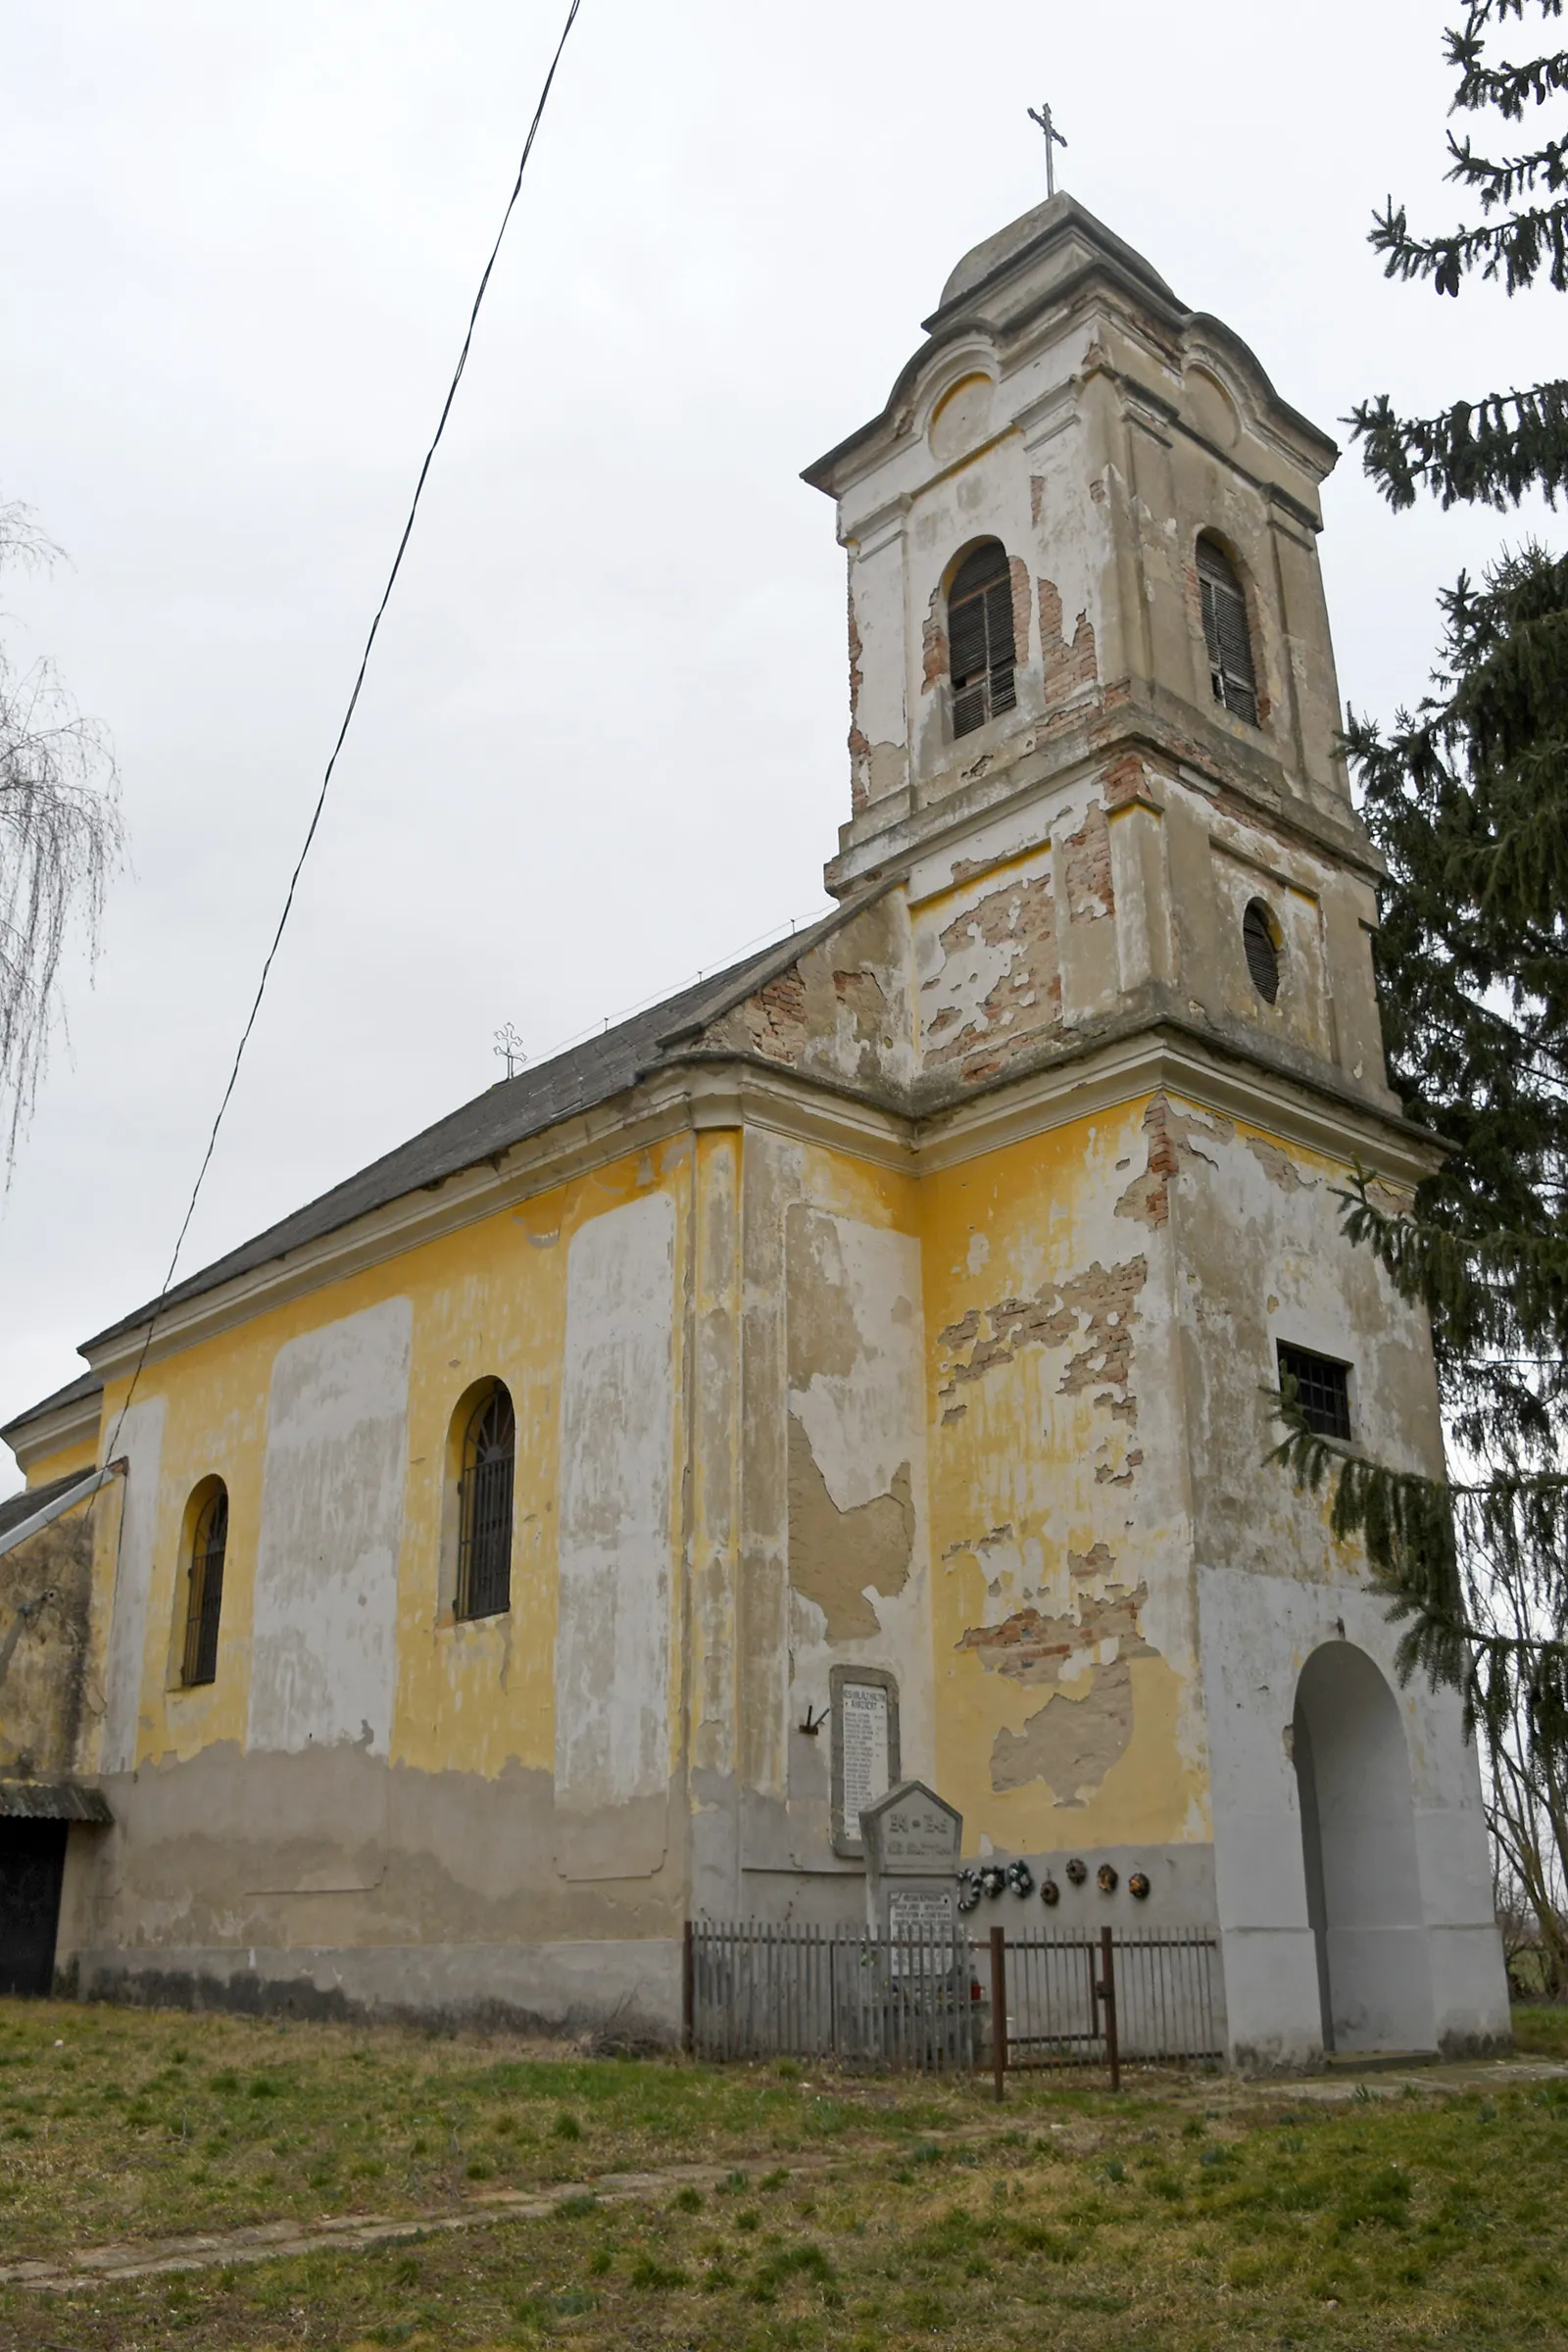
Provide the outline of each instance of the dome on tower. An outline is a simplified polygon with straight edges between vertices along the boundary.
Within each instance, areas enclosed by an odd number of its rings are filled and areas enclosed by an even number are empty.
[[[947,279],[934,319],[942,318],[956,306],[1022,270],[1031,270],[1054,247],[1063,257],[1081,253],[1085,243],[1097,249],[1100,256],[1111,258],[1152,292],[1180,309],[1172,289],[1140,254],[1067,194],[1062,191],[978,243],[961,259]]]

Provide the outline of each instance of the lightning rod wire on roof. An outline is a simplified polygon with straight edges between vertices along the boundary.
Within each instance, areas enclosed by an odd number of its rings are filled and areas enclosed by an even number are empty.
[[[318,829],[335,767],[354,717],[378,631],[400,572],[430,469],[450,417],[470,352],[478,317],[522,182],[567,39],[583,1],[571,0],[525,138],[513,186],[475,294],[461,350],[431,441],[424,455],[396,552],[364,647],[355,680],[322,778],[303,843],[288,883],[283,905],[238,1043],[170,1260],[124,1399],[120,1408],[105,1458],[112,1456],[150,1351],[160,1305],[171,1289],[222,1125],[292,909],[301,876]]]

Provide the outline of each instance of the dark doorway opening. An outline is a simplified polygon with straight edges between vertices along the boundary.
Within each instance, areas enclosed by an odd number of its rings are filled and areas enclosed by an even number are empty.
[[[52,1987],[66,1849],[67,1824],[62,1821],[0,1819],[0,1994],[47,1995]]]

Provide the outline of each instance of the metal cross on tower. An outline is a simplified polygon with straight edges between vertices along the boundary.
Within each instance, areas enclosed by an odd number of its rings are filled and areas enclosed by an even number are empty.
[[[1051,105],[1047,102],[1039,109],[1029,108],[1029,117],[1041,129],[1046,139],[1047,161],[1048,199],[1055,194],[1054,147],[1059,144],[1064,150],[1068,142],[1054,125]]]

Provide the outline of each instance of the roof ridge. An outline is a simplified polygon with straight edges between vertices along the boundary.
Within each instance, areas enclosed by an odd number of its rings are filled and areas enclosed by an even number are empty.
[[[143,1325],[148,1319],[345,1226],[376,1207],[422,1189],[435,1190],[454,1175],[630,1088],[664,1057],[667,1050],[733,1007],[893,886],[886,879],[835,907],[815,923],[762,948],[490,1088],[441,1117],[85,1341],[83,1350],[102,1346]]]

